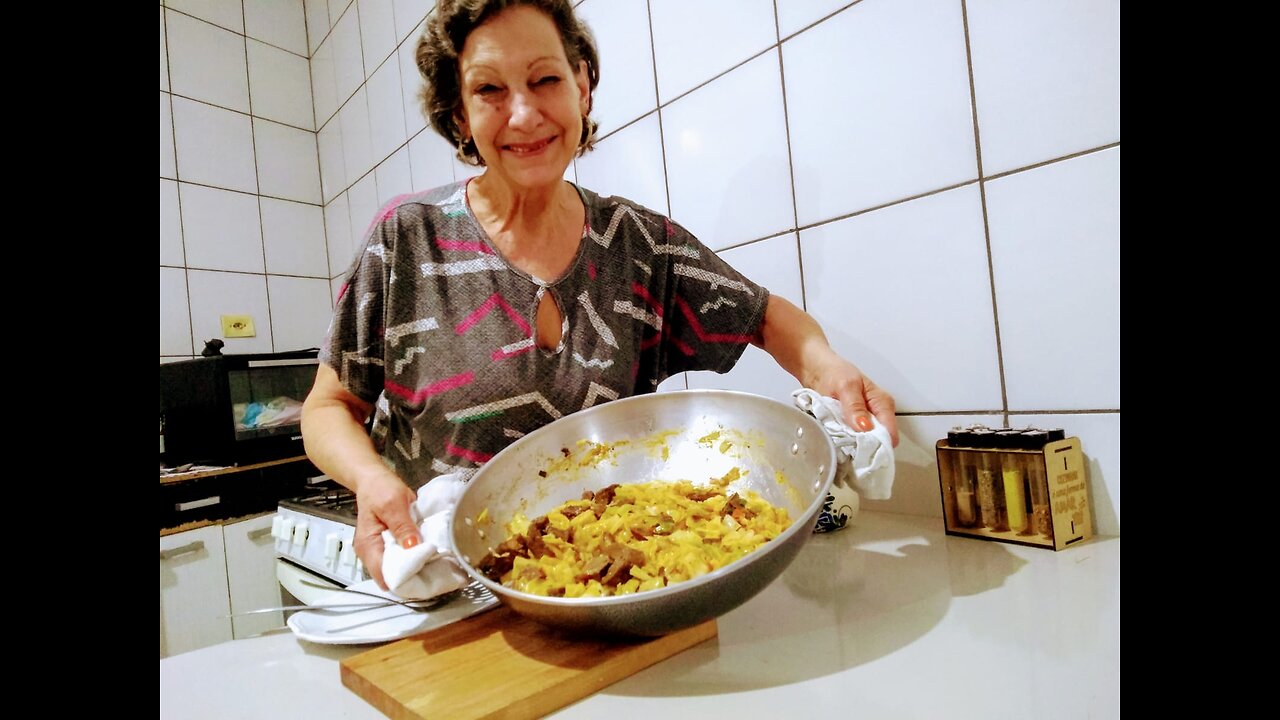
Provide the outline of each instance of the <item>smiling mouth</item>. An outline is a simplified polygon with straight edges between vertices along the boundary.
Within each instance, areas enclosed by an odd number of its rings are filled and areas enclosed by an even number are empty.
[[[502,146],[503,150],[510,152],[517,155],[527,155],[536,153],[547,147],[556,140],[557,136],[553,136],[542,140],[528,143],[519,143],[507,144]]]

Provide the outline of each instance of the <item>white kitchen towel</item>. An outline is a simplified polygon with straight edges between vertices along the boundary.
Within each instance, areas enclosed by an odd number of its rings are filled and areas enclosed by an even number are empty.
[[[883,500],[891,496],[894,477],[894,455],[891,437],[887,429],[873,416],[873,429],[865,432],[855,431],[843,420],[843,411],[839,401],[807,388],[793,391],[793,398],[797,407],[815,417],[826,429],[836,447],[838,463],[834,484],[857,490],[868,499]]]
[[[458,562],[450,542],[450,525],[454,508],[466,485],[458,474],[446,474],[432,479],[419,489],[417,500],[410,506],[410,515],[419,528],[421,542],[408,550],[400,546],[389,530],[382,533],[385,545],[383,561],[383,577],[391,591],[402,598],[417,600],[430,598],[462,588],[470,583],[469,577]]]

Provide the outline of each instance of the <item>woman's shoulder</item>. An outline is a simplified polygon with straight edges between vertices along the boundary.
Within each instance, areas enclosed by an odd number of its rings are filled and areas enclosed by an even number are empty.
[[[384,204],[378,215],[379,220],[397,213],[402,209],[408,209],[412,212],[440,213],[449,216],[466,215],[466,181],[459,181],[427,190],[408,193],[396,196]]]
[[[698,253],[690,244],[696,244],[696,238],[686,229],[664,214],[622,196],[605,196],[585,188],[580,187],[589,211],[589,226],[593,236],[600,235],[608,239],[620,234],[626,238],[647,244],[652,251],[696,257]]]

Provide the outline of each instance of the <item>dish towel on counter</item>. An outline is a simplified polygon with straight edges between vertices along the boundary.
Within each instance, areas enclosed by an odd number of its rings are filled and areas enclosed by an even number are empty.
[[[466,485],[457,473],[438,476],[419,488],[417,500],[410,506],[410,516],[419,527],[421,542],[408,550],[400,546],[389,530],[382,533],[385,545],[383,561],[383,577],[392,592],[402,598],[414,600],[427,599],[466,587],[471,580],[456,559],[450,541],[450,524],[453,510]]]
[[[891,495],[894,477],[894,453],[889,431],[872,416],[873,429],[865,432],[856,431],[844,421],[840,401],[804,387],[793,392],[793,398],[797,407],[813,416],[824,426],[836,448],[838,464],[829,495],[815,527],[814,532],[828,532],[844,528],[860,509],[859,491],[869,499],[878,500],[888,499]]]

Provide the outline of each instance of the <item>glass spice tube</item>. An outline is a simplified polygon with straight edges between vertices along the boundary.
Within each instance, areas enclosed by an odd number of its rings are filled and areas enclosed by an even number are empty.
[[[1026,431],[1027,447],[1041,451],[1040,454],[1028,456],[1027,471],[1027,480],[1031,510],[1030,533],[1053,540],[1052,518],[1043,449],[1049,440],[1049,432],[1034,429]]]
[[[1007,521],[1009,530],[1021,533],[1028,525],[1028,519],[1026,509],[1026,495],[1024,483],[1024,473],[1021,456],[1013,453],[1005,453],[1000,457],[1001,465],[1002,487],[1006,502]]]
[[[1001,530],[1003,525],[1007,524],[1007,517],[1002,517],[1004,513],[1003,502],[1003,490],[997,482],[997,476],[994,457],[991,452],[980,452],[976,466],[976,475],[981,525],[989,530]]]
[[[964,527],[973,527],[978,521],[976,503],[974,453],[968,452],[958,453],[959,459],[957,464],[958,468],[955,485],[955,498],[957,514],[957,523]]]

